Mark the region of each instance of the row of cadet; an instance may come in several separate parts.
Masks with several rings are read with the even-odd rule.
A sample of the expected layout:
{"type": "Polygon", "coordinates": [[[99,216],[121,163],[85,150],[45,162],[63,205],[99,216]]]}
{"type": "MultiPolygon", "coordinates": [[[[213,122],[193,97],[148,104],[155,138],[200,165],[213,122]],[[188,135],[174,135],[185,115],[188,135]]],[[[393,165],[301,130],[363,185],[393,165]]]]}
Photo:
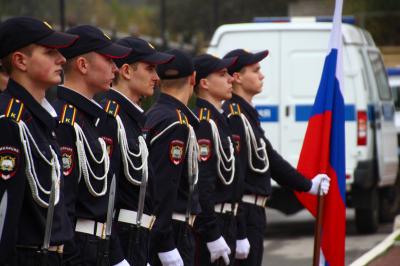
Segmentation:
{"type": "Polygon", "coordinates": [[[328,193],[330,180],[324,173],[310,179],[301,175],[273,149],[260,126],[257,112],[250,102],[261,90],[264,78],[258,63],[268,55],[268,51],[253,53],[240,49],[233,50],[221,59],[208,54],[191,57],[178,49],[158,53],[150,43],[138,38],[127,37],[114,42],[98,28],[87,25],[76,26],[63,33],[54,31],[48,23],[30,17],[13,17],[0,24],[0,56],[3,70],[10,76],[6,88],[0,95],[0,129],[0,265],[48,265],[132,265],[136,266],[155,265],[175,266],[208,265],[262,265],[263,239],[266,227],[265,207],[271,191],[271,178],[288,188],[313,194],[328,193]],[[160,95],[146,114],[140,107],[140,99],[153,95],[156,85],[160,87],[160,95]],[[57,85],[57,97],[51,104],[45,98],[46,89],[57,85]],[[186,106],[194,91],[197,97],[194,111],[186,106]],[[105,98],[98,104],[93,97],[104,92],[105,98]]]}

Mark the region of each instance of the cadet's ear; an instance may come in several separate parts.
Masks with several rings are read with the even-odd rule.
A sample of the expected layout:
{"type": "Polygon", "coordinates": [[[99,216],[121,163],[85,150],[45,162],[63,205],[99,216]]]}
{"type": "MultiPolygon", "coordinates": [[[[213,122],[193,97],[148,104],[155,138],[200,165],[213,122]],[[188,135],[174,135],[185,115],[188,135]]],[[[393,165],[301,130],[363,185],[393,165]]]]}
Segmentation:
{"type": "Polygon", "coordinates": [[[239,72],[235,72],[232,74],[233,80],[233,82],[241,84],[242,80],[241,78],[241,74],[239,72]]]}
{"type": "Polygon", "coordinates": [[[80,73],[85,75],[86,74],[88,73],[88,59],[83,56],[79,56],[75,59],[75,63],[74,63],[76,68],[80,73]]]}
{"type": "Polygon", "coordinates": [[[21,71],[26,72],[27,68],[27,55],[21,52],[17,51],[11,55],[11,61],[13,66],[17,69],[21,71]]]}
{"type": "Polygon", "coordinates": [[[130,74],[131,74],[132,69],[131,68],[128,64],[123,64],[119,69],[119,76],[121,77],[125,80],[130,80],[131,78],[130,74]]]}
{"type": "Polygon", "coordinates": [[[200,87],[206,90],[208,90],[209,86],[208,86],[209,84],[207,79],[205,78],[201,79],[200,79],[199,83],[200,87]]]}

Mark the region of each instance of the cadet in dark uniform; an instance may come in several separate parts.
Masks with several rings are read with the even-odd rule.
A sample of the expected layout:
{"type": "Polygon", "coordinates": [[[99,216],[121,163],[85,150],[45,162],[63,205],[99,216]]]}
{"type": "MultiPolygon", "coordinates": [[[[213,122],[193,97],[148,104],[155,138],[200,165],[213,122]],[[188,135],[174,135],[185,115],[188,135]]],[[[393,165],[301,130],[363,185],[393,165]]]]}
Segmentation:
{"type": "Polygon", "coordinates": [[[30,17],[14,17],[0,24],[0,57],[4,68],[10,76],[6,90],[0,96],[0,127],[2,131],[0,142],[0,265],[61,265],[61,256],[64,243],[73,237],[72,227],[67,215],[64,194],[64,179],[59,162],[60,152],[56,140],[55,130],[57,123],[55,111],[44,97],[47,89],[61,82],[62,65],[66,62],[65,58],[58,52],[57,48],[69,46],[77,39],[76,35],[55,32],[48,23],[30,17]],[[54,209],[53,215],[49,215],[49,221],[52,221],[52,228],[46,221],[47,215],[51,213],[54,209]],[[45,238],[46,231],[51,233],[50,239],[45,238]]]}
{"type": "Polygon", "coordinates": [[[192,228],[195,216],[200,210],[196,191],[197,175],[197,143],[193,127],[197,127],[199,121],[186,105],[193,92],[193,87],[195,83],[195,74],[191,58],[186,54],[177,50],[170,50],[169,53],[176,57],[167,64],[157,66],[157,72],[161,80],[161,94],[156,102],[148,112],[145,127],[147,131],[147,140],[150,144],[149,148],[151,164],[154,170],[154,176],[152,180],[154,191],[152,198],[154,202],[156,220],[151,231],[150,250],[154,259],[150,265],[181,266],[187,266],[194,265],[194,239],[192,228]]]}
{"type": "Polygon", "coordinates": [[[111,165],[118,177],[118,196],[116,204],[115,223],[121,245],[126,259],[131,265],[140,266],[146,266],[149,261],[148,250],[148,243],[150,230],[155,220],[148,185],[149,172],[151,168],[148,164],[148,149],[142,131],[145,120],[145,114],[139,105],[141,98],[153,95],[154,89],[159,79],[156,70],[156,65],[168,62],[174,57],[168,54],[157,52],[151,44],[139,38],[127,37],[116,43],[133,49],[128,57],[114,60],[119,68],[119,72],[113,82],[113,88],[105,94],[105,98],[102,102],[102,106],[112,118],[103,129],[102,137],[112,143],[113,148],[110,152],[111,165]]]}
{"type": "Polygon", "coordinates": [[[260,123],[258,113],[251,103],[253,96],[261,92],[263,76],[260,70],[259,62],[268,55],[268,51],[263,51],[256,53],[251,53],[241,49],[237,49],[228,53],[224,58],[237,57],[237,63],[228,68],[229,73],[233,76],[233,98],[225,102],[223,106],[225,112],[230,113],[231,128],[236,131],[233,133],[238,135],[237,144],[240,148],[240,159],[245,178],[245,190],[242,199],[242,203],[239,207],[239,213],[243,213],[246,218],[246,226],[248,239],[250,243],[250,252],[248,258],[243,260],[238,260],[239,265],[249,265],[254,266],[261,265],[263,253],[263,238],[266,227],[265,204],[271,192],[271,177],[281,185],[295,190],[317,194],[320,182],[322,190],[326,195],[329,189],[329,178],[324,174],[320,174],[310,180],[304,177],[275,151],[266,137],[260,123]]]}
{"type": "Polygon", "coordinates": [[[106,221],[108,210],[109,195],[111,187],[113,172],[110,168],[109,156],[110,144],[100,138],[100,131],[108,116],[101,107],[92,98],[97,93],[107,91],[115,75],[117,68],[111,59],[128,56],[130,49],[113,43],[103,32],[92,26],[84,25],[69,29],[68,33],[78,34],[79,38],[73,47],[59,50],[67,59],[67,63],[64,68],[65,74],[65,80],[64,85],[57,88],[57,98],[53,104],[59,116],[58,141],[61,148],[63,163],[63,170],[66,177],[67,205],[70,216],[74,225],[76,247],[68,244],[66,251],[70,265],[82,263],[86,265],[96,265],[98,260],[106,260],[105,265],[114,265],[118,263],[122,265],[129,265],[124,259],[117,238],[111,236],[110,251],[108,247],[108,241],[102,241],[107,238],[106,230],[111,223],[107,226],[106,221]]]}
{"type": "Polygon", "coordinates": [[[233,265],[236,243],[236,215],[238,203],[241,199],[241,189],[244,183],[236,166],[239,162],[235,158],[238,154],[234,150],[233,137],[228,122],[228,118],[222,111],[222,102],[232,97],[232,78],[227,71],[227,67],[235,63],[236,58],[230,58],[222,60],[209,54],[204,54],[193,58],[196,74],[196,82],[195,91],[198,96],[194,112],[199,116],[200,124],[196,131],[198,141],[200,162],[199,167],[199,199],[202,211],[197,217],[195,226],[197,233],[197,265],[217,265],[219,259],[224,261],[226,265],[233,265]]]}

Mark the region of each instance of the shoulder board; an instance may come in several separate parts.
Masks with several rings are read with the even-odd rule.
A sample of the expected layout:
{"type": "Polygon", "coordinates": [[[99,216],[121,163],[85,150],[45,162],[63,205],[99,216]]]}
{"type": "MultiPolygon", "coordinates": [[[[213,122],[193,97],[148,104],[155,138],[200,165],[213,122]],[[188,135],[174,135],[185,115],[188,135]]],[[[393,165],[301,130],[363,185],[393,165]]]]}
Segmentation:
{"type": "Polygon", "coordinates": [[[69,104],[65,104],[63,108],[62,115],[61,115],[59,123],[63,123],[72,125],[73,127],[76,118],[76,114],[77,110],[76,109],[73,105],[69,104]]]}
{"type": "Polygon", "coordinates": [[[236,103],[231,103],[230,105],[229,103],[230,114],[233,115],[239,115],[241,114],[240,105],[236,103]]]}
{"type": "Polygon", "coordinates": [[[19,122],[22,116],[22,115],[24,108],[24,103],[21,101],[17,99],[13,98],[11,98],[9,102],[5,113],[5,117],[11,118],[13,120],[17,122],[19,122]]]}
{"type": "Polygon", "coordinates": [[[210,117],[210,110],[206,108],[201,108],[199,112],[199,119],[200,121],[204,120],[209,121],[210,117]]]}
{"type": "Polygon", "coordinates": [[[119,104],[115,101],[111,100],[108,100],[105,109],[106,113],[115,117],[118,115],[120,108],[119,104]]]}
{"type": "Polygon", "coordinates": [[[180,109],[176,109],[176,110],[180,124],[190,125],[189,124],[188,119],[184,113],[182,113],[182,112],[180,109]]]}

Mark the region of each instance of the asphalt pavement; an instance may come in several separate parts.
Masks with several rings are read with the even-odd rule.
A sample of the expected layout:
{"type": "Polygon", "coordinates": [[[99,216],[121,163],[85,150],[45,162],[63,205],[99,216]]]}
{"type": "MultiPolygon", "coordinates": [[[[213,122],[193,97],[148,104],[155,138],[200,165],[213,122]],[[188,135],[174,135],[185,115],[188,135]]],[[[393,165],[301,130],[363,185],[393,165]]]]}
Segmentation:
{"type": "MultiPolygon", "coordinates": [[[[267,209],[267,232],[265,236],[263,266],[287,266],[291,265],[300,266],[312,266],[314,225],[314,218],[305,210],[291,216],[287,216],[279,212],[272,209],[267,209]]],[[[393,223],[381,224],[376,234],[362,235],[357,234],[354,221],[354,210],[348,209],[346,212],[346,251],[345,266],[349,264],[376,245],[392,232],[393,223]]]]}

